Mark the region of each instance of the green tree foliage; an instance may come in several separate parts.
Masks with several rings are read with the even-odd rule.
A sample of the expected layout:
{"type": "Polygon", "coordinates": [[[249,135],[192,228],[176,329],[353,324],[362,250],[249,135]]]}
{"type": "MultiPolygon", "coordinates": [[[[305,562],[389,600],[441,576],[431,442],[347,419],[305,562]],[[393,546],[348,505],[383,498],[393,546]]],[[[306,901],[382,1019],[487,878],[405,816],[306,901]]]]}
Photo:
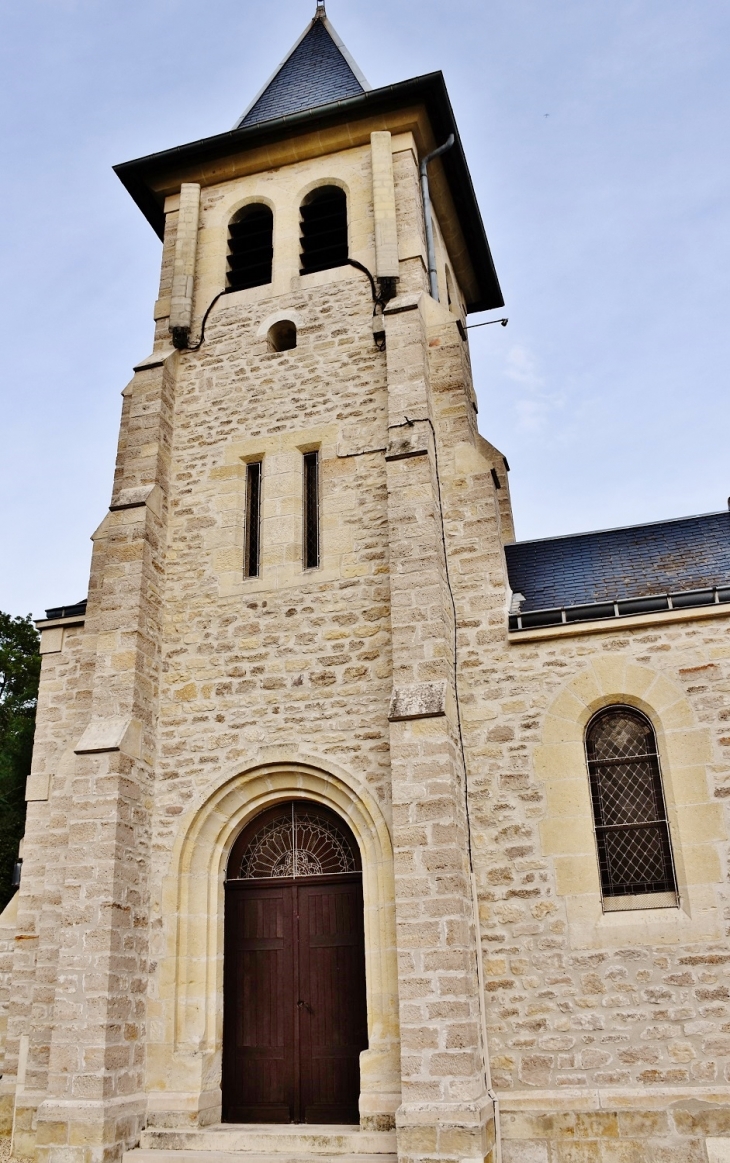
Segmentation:
{"type": "Polygon", "coordinates": [[[23,835],[25,823],[25,782],[30,771],[40,670],[39,636],[30,617],[19,618],[0,612],[0,909],[4,908],[14,891],[11,887],[12,868],[17,856],[19,842],[23,835]]]}

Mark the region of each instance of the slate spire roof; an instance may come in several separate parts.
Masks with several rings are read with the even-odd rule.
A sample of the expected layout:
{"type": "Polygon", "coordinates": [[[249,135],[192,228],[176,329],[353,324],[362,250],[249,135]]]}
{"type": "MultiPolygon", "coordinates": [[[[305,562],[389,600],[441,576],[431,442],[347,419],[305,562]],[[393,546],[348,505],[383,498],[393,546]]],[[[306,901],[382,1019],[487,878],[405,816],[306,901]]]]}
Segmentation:
{"type": "Polygon", "coordinates": [[[318,2],[316,14],[290,52],[233,128],[239,128],[263,123],[350,97],[361,95],[371,88],[326,16],[324,5],[318,2]]]}

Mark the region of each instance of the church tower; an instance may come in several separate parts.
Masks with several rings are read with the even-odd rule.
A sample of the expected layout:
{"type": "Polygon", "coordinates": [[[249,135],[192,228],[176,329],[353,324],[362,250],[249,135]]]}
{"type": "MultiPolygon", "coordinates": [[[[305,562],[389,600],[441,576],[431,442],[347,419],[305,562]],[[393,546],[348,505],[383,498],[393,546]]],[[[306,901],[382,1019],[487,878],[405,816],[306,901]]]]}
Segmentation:
{"type": "Polygon", "coordinates": [[[40,624],[44,657],[19,890],[0,917],[0,1132],[12,1133],[15,1155],[49,1163],[315,1163],[337,1155],[352,1163],[720,1162],[730,1158],[730,861],[730,513],[515,543],[505,458],[479,434],[468,347],[467,315],[503,302],[442,74],[371,90],[320,5],[301,38],[232,131],[116,167],[119,177],[164,244],[153,348],[125,387],[112,504],[95,533],[88,600],[49,610],[40,624]]]}
{"type": "Polygon", "coordinates": [[[44,665],[36,751],[31,779],[3,1087],[12,1109],[15,1150],[51,1163],[110,1163],[130,1147],[218,1149],[219,1141],[184,1138],[219,1124],[297,1124],[307,1154],[306,1123],[346,1126],[339,1153],[398,1154],[403,1160],[489,1158],[494,1136],[479,979],[464,752],[464,714],[455,683],[456,626],[473,604],[502,613],[506,601],[501,540],[512,536],[505,462],[478,434],[465,322],[468,315],[503,303],[443,76],[438,73],[373,91],[318,4],[316,15],[279,69],[231,131],[119,166],[115,171],[164,244],[153,348],[125,389],[111,508],[95,533],[88,603],[52,610],[42,624],[44,665]]]}

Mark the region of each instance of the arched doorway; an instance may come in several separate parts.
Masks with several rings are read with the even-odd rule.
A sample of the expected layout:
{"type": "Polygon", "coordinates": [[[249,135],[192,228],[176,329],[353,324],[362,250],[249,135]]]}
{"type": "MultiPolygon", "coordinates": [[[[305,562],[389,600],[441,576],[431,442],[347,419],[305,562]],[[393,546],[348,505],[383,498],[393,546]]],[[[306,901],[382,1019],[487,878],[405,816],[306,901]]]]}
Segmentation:
{"type": "Polygon", "coordinates": [[[243,831],[234,844],[228,864],[225,909],[223,1075],[223,1119],[228,1122],[358,1123],[359,1055],[367,1046],[362,878],[358,846],[342,818],[320,804],[292,800],[260,813],[243,831]]]}

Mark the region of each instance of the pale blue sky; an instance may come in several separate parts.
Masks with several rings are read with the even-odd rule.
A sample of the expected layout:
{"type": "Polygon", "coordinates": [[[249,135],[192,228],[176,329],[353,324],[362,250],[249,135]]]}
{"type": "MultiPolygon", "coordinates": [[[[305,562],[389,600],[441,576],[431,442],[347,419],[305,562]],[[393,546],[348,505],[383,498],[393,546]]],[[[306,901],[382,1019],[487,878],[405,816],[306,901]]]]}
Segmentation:
{"type": "MultiPolygon", "coordinates": [[[[328,0],[328,14],[372,84],[378,86],[440,68],[445,73],[507,304],[510,325],[471,332],[482,430],[509,458],[518,537],[523,539],[723,509],[730,491],[730,326],[730,161],[728,156],[730,7],[724,0],[391,0],[383,6],[356,0],[328,0]]],[[[109,503],[122,390],[134,364],[149,351],[161,245],[110,169],[112,164],[229,129],[311,17],[315,1],[187,0],[3,0],[0,75],[2,325],[5,341],[0,390],[0,610],[41,615],[45,606],[77,601],[86,594],[91,535],[109,503]]]]}

